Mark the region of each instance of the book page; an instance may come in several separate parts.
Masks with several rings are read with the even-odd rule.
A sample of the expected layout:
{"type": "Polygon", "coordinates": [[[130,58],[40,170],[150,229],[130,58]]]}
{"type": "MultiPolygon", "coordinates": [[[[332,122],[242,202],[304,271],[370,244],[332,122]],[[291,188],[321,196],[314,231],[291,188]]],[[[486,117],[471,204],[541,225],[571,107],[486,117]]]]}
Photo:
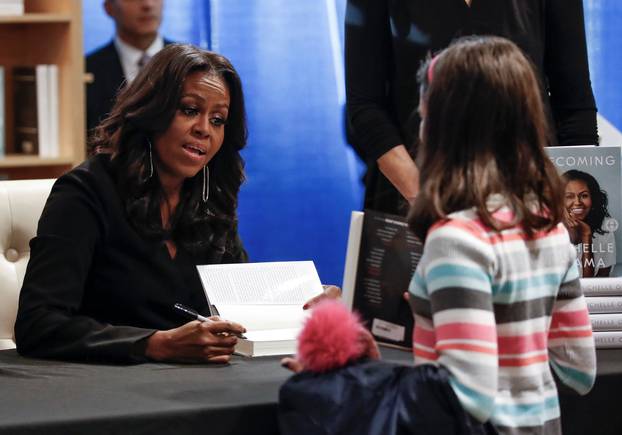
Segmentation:
{"type": "Polygon", "coordinates": [[[207,265],[197,266],[201,281],[209,301],[213,305],[237,305],[287,304],[301,306],[311,298],[322,293],[323,289],[314,265],[312,261],[303,261],[299,262],[276,262],[233,264],[207,265]]]}
{"type": "Polygon", "coordinates": [[[278,329],[258,331],[250,331],[245,334],[247,340],[258,342],[259,341],[276,341],[295,340],[299,332],[299,328],[286,328],[282,329],[278,329]]]}
{"type": "Polygon", "coordinates": [[[221,318],[239,323],[246,328],[248,332],[276,329],[294,328],[299,330],[303,323],[310,313],[310,310],[303,310],[301,305],[221,305],[217,307],[221,318]]]}

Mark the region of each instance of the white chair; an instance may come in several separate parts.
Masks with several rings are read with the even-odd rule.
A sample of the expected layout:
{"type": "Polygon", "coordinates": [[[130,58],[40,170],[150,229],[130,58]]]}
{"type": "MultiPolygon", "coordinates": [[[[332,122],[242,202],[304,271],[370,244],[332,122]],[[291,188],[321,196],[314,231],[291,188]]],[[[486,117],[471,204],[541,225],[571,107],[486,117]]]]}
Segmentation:
{"type": "Polygon", "coordinates": [[[29,241],[36,235],[38,221],[53,184],[55,180],[51,179],[39,180],[0,181],[0,349],[8,349],[15,348],[14,333],[14,326],[17,310],[19,293],[22,285],[26,268],[30,255],[29,241]]]}

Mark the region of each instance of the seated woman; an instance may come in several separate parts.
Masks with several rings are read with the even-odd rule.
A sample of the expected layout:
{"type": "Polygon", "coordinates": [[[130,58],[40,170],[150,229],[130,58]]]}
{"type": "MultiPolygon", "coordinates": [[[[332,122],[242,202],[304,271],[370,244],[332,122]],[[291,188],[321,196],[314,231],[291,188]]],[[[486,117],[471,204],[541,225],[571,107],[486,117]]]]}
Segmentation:
{"type": "Polygon", "coordinates": [[[247,256],[237,232],[236,206],[239,188],[244,178],[243,165],[239,152],[245,145],[247,136],[243,94],[239,76],[228,60],[221,56],[192,46],[175,44],[168,46],[156,55],[129,86],[120,93],[109,117],[98,127],[92,145],[100,152],[56,181],[41,217],[36,237],[31,241],[31,255],[20,296],[15,332],[18,353],[23,355],[51,358],[125,362],[155,360],[227,362],[237,340],[235,335],[244,332],[243,325],[214,318],[207,322],[192,321],[186,324],[172,308],[177,302],[192,307],[200,313],[209,313],[208,306],[195,266],[199,264],[246,262],[247,256]]]}
{"type": "Polygon", "coordinates": [[[608,277],[616,263],[616,251],[614,231],[617,225],[608,210],[608,200],[607,193],[601,189],[597,180],[591,174],[577,170],[569,170],[562,175],[566,182],[565,191],[565,202],[567,213],[566,222],[572,241],[577,247],[580,269],[583,277],[608,277]]]}

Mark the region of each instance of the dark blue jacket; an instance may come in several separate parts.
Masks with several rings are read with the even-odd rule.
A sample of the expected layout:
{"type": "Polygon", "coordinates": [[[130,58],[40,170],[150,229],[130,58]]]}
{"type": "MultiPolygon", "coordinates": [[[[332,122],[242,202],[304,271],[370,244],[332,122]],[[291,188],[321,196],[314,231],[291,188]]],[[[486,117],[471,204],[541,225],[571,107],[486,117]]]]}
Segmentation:
{"type": "Polygon", "coordinates": [[[469,434],[485,435],[497,433],[490,424],[483,426],[471,418],[463,409],[448,382],[448,373],[444,369],[429,365],[415,367],[377,361],[366,360],[323,374],[304,372],[293,376],[280,388],[279,407],[280,435],[347,434],[388,435],[397,434],[401,435],[414,434],[420,435],[469,434]]]}

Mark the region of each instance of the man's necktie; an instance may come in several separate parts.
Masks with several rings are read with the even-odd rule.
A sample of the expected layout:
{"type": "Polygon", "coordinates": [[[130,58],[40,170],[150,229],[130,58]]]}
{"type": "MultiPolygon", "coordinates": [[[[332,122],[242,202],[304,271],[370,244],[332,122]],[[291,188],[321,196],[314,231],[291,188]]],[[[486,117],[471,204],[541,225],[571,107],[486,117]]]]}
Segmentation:
{"type": "Polygon", "coordinates": [[[144,52],[138,61],[138,63],[137,64],[139,69],[142,69],[148,62],[151,58],[152,57],[145,52],[144,52]]]}

